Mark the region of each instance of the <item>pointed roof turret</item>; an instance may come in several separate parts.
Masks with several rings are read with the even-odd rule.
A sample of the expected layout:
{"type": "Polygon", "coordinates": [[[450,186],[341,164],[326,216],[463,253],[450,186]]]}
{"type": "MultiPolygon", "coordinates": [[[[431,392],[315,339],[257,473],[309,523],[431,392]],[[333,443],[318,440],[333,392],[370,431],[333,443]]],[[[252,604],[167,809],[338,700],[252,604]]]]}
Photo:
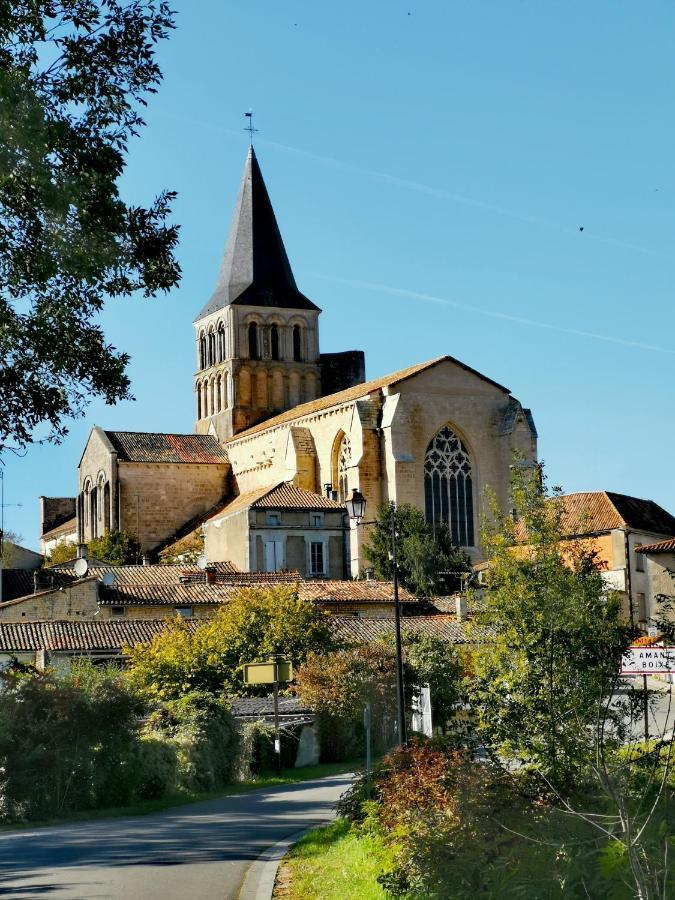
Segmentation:
{"type": "Polygon", "coordinates": [[[227,242],[214,292],[206,305],[199,314],[197,320],[230,304],[317,310],[317,306],[298,290],[253,146],[249,150],[227,242]]]}

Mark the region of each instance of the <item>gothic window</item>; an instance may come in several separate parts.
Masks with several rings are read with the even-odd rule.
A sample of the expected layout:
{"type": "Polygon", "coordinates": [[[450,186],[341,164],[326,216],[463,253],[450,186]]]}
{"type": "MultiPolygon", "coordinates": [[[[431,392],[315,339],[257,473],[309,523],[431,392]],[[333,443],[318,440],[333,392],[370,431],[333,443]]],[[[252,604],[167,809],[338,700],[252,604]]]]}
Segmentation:
{"type": "Polygon", "coordinates": [[[444,521],[450,529],[453,541],[458,546],[474,546],[474,540],[472,469],[468,451],[456,434],[446,425],[436,435],[427,448],[424,465],[425,507],[426,520],[435,527],[444,521]]]}
{"type": "Polygon", "coordinates": [[[293,357],[294,361],[302,361],[302,352],[301,339],[302,337],[300,325],[295,325],[293,328],[293,357]]]}
{"type": "Polygon", "coordinates": [[[251,322],[248,327],[248,340],[249,358],[254,360],[258,359],[258,330],[257,323],[251,322]]]}
{"type": "Polygon", "coordinates": [[[206,369],[207,365],[207,344],[205,335],[202,333],[199,340],[199,362],[200,370],[206,369]]]}
{"type": "Polygon", "coordinates": [[[349,438],[344,434],[338,450],[337,467],[338,498],[340,502],[344,503],[349,497],[348,478],[348,469],[351,463],[351,448],[349,438]]]}
{"type": "Polygon", "coordinates": [[[277,324],[272,324],[270,330],[271,359],[275,360],[279,360],[279,330],[277,324]]]}
{"type": "Polygon", "coordinates": [[[106,481],[104,487],[103,499],[104,515],[104,530],[110,529],[111,523],[111,495],[110,482],[106,481]]]}

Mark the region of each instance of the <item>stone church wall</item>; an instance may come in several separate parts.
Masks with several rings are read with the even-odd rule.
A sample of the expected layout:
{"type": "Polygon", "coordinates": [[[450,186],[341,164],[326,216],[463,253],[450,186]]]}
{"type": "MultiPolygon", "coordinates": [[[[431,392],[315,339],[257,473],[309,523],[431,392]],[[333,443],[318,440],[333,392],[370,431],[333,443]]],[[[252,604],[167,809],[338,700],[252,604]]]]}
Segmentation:
{"type": "Polygon", "coordinates": [[[129,531],[138,537],[142,550],[151,550],[164,540],[170,537],[186,522],[198,515],[206,512],[222,499],[227,489],[228,464],[218,465],[147,463],[133,463],[119,462],[120,529],[129,531]]]}

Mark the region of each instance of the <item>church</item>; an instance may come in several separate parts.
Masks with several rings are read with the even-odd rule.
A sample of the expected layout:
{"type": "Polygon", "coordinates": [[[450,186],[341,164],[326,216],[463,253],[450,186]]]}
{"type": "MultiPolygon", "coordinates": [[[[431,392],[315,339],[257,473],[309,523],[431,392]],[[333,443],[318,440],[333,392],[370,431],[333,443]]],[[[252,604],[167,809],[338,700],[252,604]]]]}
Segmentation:
{"type": "Polygon", "coordinates": [[[320,307],[298,289],[256,155],[250,146],[215,290],[194,319],[196,370],[194,378],[195,425],[193,434],[122,432],[93,427],[80,461],[76,511],[78,544],[117,528],[134,533],[150,561],[169,545],[199,528],[203,531],[208,563],[230,562],[245,572],[299,571],[306,578],[357,578],[365,568],[362,546],[368,531],[349,521],[343,504],[356,488],[366,497],[369,520],[386,501],[415,504],[432,524],[447,522],[457,545],[465,548],[475,562],[481,560],[478,532],[488,486],[506,509],[513,450],[536,461],[537,437],[532,415],[505,387],[448,354],[372,380],[366,380],[364,353],[353,349],[331,354],[320,353],[320,307]]]}

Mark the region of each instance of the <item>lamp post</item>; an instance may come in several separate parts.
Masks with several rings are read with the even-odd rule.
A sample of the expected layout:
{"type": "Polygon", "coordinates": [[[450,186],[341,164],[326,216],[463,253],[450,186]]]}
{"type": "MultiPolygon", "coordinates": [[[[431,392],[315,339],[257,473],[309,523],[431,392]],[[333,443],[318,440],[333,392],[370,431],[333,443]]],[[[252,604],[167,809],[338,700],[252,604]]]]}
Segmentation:
{"type": "MultiPolygon", "coordinates": [[[[407,734],[405,714],[403,668],[401,633],[401,623],[398,581],[397,558],[397,541],[395,515],[396,509],[393,504],[391,520],[391,551],[393,574],[393,585],[395,620],[395,637],[396,659],[397,692],[398,733],[400,746],[407,746],[407,734]]],[[[357,527],[361,525],[370,525],[376,522],[362,522],[365,515],[366,499],[358,489],[354,488],[351,496],[345,503],[349,517],[356,522],[357,527]]]]}

